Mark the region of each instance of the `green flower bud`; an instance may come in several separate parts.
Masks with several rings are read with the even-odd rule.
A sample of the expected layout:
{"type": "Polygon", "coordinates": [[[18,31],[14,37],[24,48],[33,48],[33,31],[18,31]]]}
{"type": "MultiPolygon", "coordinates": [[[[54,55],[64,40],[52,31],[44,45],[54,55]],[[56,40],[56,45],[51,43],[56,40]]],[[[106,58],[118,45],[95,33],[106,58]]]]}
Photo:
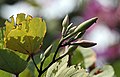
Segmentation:
{"type": "Polygon", "coordinates": [[[97,19],[99,18],[95,17],[93,18],[92,18],[88,20],[87,20],[79,25],[74,31],[74,32],[71,33],[65,37],[64,36],[64,40],[65,40],[75,35],[76,34],[78,34],[80,32],[86,31],[86,29],[87,29],[93,24],[97,21],[97,19]]]}
{"type": "Polygon", "coordinates": [[[51,45],[45,50],[44,55],[46,57],[48,57],[50,55],[52,47],[54,46],[51,45]]]}
{"type": "Polygon", "coordinates": [[[79,25],[74,31],[74,33],[76,33],[84,31],[90,27],[90,26],[96,22],[98,18],[97,17],[93,17],[95,18],[92,18],[88,20],[87,20],[79,25]]]}
{"type": "Polygon", "coordinates": [[[70,23],[67,28],[68,31],[71,27],[72,27],[73,23],[70,23]]]}
{"type": "Polygon", "coordinates": [[[84,35],[85,31],[78,33],[76,37],[74,38],[76,39],[80,38],[84,35]]]}
{"type": "Polygon", "coordinates": [[[63,27],[62,32],[62,34],[63,38],[66,34],[65,35],[66,30],[65,27],[63,27]]]}
{"type": "Polygon", "coordinates": [[[63,28],[62,31],[62,33],[63,38],[66,34],[66,30],[69,24],[69,18],[67,14],[62,23],[63,28]]]}
{"type": "Polygon", "coordinates": [[[70,28],[69,32],[71,33],[72,32],[76,29],[76,26],[75,26],[71,28],[70,28]]]}
{"type": "Polygon", "coordinates": [[[67,27],[69,24],[69,17],[70,16],[66,15],[62,23],[62,26],[66,28],[67,28],[67,27]]]}
{"type": "Polygon", "coordinates": [[[71,24],[69,24],[66,30],[66,34],[68,34],[69,31],[73,24],[72,22],[71,24]]]}

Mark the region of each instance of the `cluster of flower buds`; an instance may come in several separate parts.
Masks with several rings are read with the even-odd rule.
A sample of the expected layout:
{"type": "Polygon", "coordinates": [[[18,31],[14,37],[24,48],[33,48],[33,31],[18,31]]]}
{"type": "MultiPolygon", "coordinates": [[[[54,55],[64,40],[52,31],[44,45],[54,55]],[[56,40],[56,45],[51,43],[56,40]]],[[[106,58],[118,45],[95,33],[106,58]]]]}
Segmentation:
{"type": "MultiPolygon", "coordinates": [[[[79,40],[77,39],[79,39],[83,36],[87,29],[91,26],[96,22],[98,18],[96,17],[90,19],[85,21],[77,26],[73,26],[73,25],[71,22],[69,25],[69,18],[67,14],[62,23],[63,28],[62,31],[62,36],[65,42],[65,43],[62,44],[62,46],[71,45],[76,46],[74,47],[75,49],[77,45],[78,46],[85,47],[83,48],[91,47],[96,45],[96,43],[86,40],[79,40]],[[79,41],[75,42],[77,40],[79,41]],[[66,40],[68,41],[65,41],[66,40]]],[[[70,48],[71,50],[71,47],[70,48]]]]}

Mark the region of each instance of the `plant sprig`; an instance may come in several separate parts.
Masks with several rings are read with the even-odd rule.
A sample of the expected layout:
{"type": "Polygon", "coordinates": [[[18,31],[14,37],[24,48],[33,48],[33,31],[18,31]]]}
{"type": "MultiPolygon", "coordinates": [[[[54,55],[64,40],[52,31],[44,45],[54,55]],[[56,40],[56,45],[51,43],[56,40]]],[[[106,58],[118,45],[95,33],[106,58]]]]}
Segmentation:
{"type": "MultiPolygon", "coordinates": [[[[71,29],[73,24],[71,24],[73,23],[69,24],[69,19],[68,14],[63,21],[62,25],[63,27],[62,32],[62,36],[60,40],[56,50],[53,57],[52,61],[49,63],[47,67],[42,70],[42,66],[41,66],[41,70],[39,72],[39,76],[37,77],[39,77],[53,64],[64,57],[65,56],[75,48],[75,50],[77,46],[80,45],[84,45],[85,48],[85,44],[90,47],[96,45],[96,43],[91,42],[87,42],[87,45],[86,42],[82,43],[84,42],[78,43],[70,43],[82,37],[85,32],[91,25],[95,23],[98,18],[96,17],[88,20],[82,23],[77,27],[74,27],[73,32],[70,32],[71,29]],[[68,51],[69,52],[67,52],[61,56],[57,58],[56,59],[56,55],[57,55],[60,48],[64,46],[68,46],[67,45],[71,46],[69,45],[76,45],[74,46],[69,48],[68,51]],[[74,38],[71,36],[76,36],[74,38]],[[69,40],[66,42],[64,41],[69,40]]],[[[44,63],[45,58],[41,63],[41,65],[45,64],[44,63]]]]}

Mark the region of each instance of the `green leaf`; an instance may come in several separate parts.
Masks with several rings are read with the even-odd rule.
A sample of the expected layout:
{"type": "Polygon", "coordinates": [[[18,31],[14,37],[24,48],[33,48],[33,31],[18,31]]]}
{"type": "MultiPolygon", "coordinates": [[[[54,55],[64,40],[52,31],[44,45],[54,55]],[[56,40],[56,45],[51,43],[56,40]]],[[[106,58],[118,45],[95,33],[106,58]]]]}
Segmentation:
{"type": "Polygon", "coordinates": [[[82,54],[78,48],[74,51],[73,50],[73,54],[71,56],[71,63],[72,65],[76,65],[80,63],[83,63],[84,62],[84,58],[82,54]]]}
{"type": "Polygon", "coordinates": [[[57,69],[58,63],[55,63],[47,70],[46,77],[55,77],[55,74],[57,69]]]}
{"type": "Polygon", "coordinates": [[[27,60],[28,56],[28,55],[22,53],[16,52],[13,53],[17,54],[21,59],[26,60],[27,60]]]}
{"type": "Polygon", "coordinates": [[[0,70],[0,77],[12,77],[12,73],[11,75],[10,73],[0,70]]]}
{"type": "Polygon", "coordinates": [[[79,66],[75,66],[75,65],[68,67],[70,66],[67,66],[69,58],[68,54],[66,57],[65,55],[65,57],[60,60],[62,61],[56,62],[47,70],[47,72],[46,77],[88,77],[88,75],[84,69],[80,69],[82,68],[79,66]]]}
{"type": "Polygon", "coordinates": [[[43,69],[47,66],[48,66],[51,61],[52,61],[54,54],[55,53],[51,53],[45,60],[44,62],[43,69]]]}
{"type": "Polygon", "coordinates": [[[7,49],[0,49],[0,69],[6,71],[10,73],[17,74],[21,73],[26,67],[27,66],[27,62],[22,59],[11,50],[7,49]]]}
{"type": "Polygon", "coordinates": [[[113,77],[114,75],[114,71],[112,67],[113,66],[107,65],[106,65],[101,68],[96,68],[92,71],[91,72],[89,75],[91,77],[113,77]],[[97,74],[95,76],[95,73],[99,73],[97,74]],[[99,71],[101,72],[98,72],[99,71]]]}
{"type": "Polygon", "coordinates": [[[25,14],[21,13],[17,15],[16,22],[18,24],[14,26],[15,22],[14,21],[13,15],[11,18],[11,22],[6,21],[5,26],[6,24],[6,30],[5,35],[6,35],[4,39],[6,40],[4,40],[5,42],[5,47],[10,49],[26,54],[30,54],[28,55],[34,54],[38,52],[43,42],[43,39],[45,35],[46,31],[46,24],[44,20],[41,19],[43,18],[32,18],[32,16],[28,15],[25,19],[25,14]]]}
{"type": "Polygon", "coordinates": [[[112,65],[115,71],[115,75],[116,77],[120,77],[120,72],[119,74],[120,70],[120,63],[119,59],[114,61],[113,61],[111,65],[112,65]]]}
{"type": "MultiPolygon", "coordinates": [[[[60,73],[62,72],[66,69],[68,62],[67,64],[69,57],[67,54],[61,61],[57,67],[58,67],[57,70],[55,77],[64,77],[62,76],[65,75],[60,73]]],[[[64,71],[64,73],[65,73],[65,72],[64,71]]]]}
{"type": "Polygon", "coordinates": [[[19,77],[32,77],[32,75],[29,69],[27,68],[22,72],[20,73],[19,77]]]}
{"type": "MultiPolygon", "coordinates": [[[[26,70],[29,73],[30,77],[32,76],[32,77],[38,77],[38,75],[39,74],[32,60],[30,60],[26,70]]],[[[41,58],[40,57],[41,54],[39,53],[38,54],[34,55],[34,59],[36,64],[37,64],[37,67],[40,67],[41,58]]],[[[25,77],[29,77],[29,76],[25,76],[25,77]]],[[[24,71],[23,72],[24,73],[24,71]]],[[[21,76],[22,77],[22,76],[21,76]]],[[[24,76],[23,76],[24,77],[24,76]]]]}
{"type": "Polygon", "coordinates": [[[72,52],[71,59],[71,64],[74,65],[79,64],[79,63],[83,65],[83,67],[88,68],[96,61],[96,55],[94,51],[92,49],[88,48],[79,47],[74,51],[72,52]]]}
{"type": "Polygon", "coordinates": [[[4,35],[5,27],[1,27],[0,30],[0,48],[2,49],[4,46],[4,35]]]}
{"type": "Polygon", "coordinates": [[[83,56],[84,61],[86,69],[87,68],[89,68],[96,60],[96,55],[94,51],[92,49],[88,48],[78,47],[78,49],[83,56]]]}

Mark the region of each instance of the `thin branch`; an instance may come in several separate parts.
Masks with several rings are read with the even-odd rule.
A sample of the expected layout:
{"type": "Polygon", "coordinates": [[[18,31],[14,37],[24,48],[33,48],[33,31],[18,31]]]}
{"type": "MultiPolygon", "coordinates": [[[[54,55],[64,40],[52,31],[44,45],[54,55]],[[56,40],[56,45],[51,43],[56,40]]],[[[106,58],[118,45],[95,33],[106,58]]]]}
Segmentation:
{"type": "Polygon", "coordinates": [[[54,61],[57,55],[58,51],[62,44],[64,40],[62,39],[61,39],[57,48],[53,57],[53,60],[51,61],[54,61]]]}
{"type": "Polygon", "coordinates": [[[31,58],[38,72],[40,71],[39,68],[38,68],[36,63],[35,62],[33,55],[31,55],[31,58]]]}
{"type": "Polygon", "coordinates": [[[30,61],[30,56],[27,56],[29,57],[25,60],[28,62],[30,61]]]}
{"type": "MultiPolygon", "coordinates": [[[[62,43],[68,38],[63,39],[65,38],[61,38],[61,39],[58,46],[57,47],[57,48],[53,57],[53,59],[51,63],[43,70],[41,70],[42,68],[41,66],[38,77],[40,77],[52,64],[61,59],[68,54],[66,53],[62,56],[56,59],[57,54],[60,47],[62,47],[62,43]]],[[[45,62],[42,62],[42,66],[43,64],[45,62]]]]}
{"type": "Polygon", "coordinates": [[[15,74],[16,77],[19,77],[19,74],[15,74]]]}
{"type": "Polygon", "coordinates": [[[68,42],[65,43],[60,46],[63,47],[71,44],[68,42]]]}
{"type": "Polygon", "coordinates": [[[69,53],[65,53],[65,54],[56,59],[49,64],[44,70],[40,72],[38,77],[40,77],[51,65],[64,57],[69,53]]]}
{"type": "Polygon", "coordinates": [[[46,58],[44,58],[41,63],[40,67],[40,71],[41,73],[42,69],[44,62],[46,58]]]}

